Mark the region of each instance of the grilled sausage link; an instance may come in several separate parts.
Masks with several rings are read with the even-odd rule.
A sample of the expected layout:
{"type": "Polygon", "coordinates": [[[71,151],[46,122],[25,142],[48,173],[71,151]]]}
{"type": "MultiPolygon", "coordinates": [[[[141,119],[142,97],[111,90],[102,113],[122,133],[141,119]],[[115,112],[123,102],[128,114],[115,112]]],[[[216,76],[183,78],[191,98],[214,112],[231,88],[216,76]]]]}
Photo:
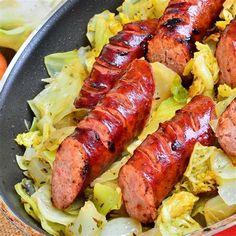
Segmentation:
{"type": "Polygon", "coordinates": [[[236,87],[236,35],[236,19],[234,19],[226,28],[222,35],[217,47],[216,54],[217,59],[220,69],[220,83],[223,84],[225,83],[233,88],[236,87]]]}
{"type": "Polygon", "coordinates": [[[135,218],[144,223],[153,222],[157,216],[157,208],[179,180],[182,176],[188,164],[190,156],[193,150],[195,143],[199,142],[204,145],[212,145],[214,139],[213,133],[208,122],[215,116],[214,103],[209,97],[203,96],[196,96],[182,109],[177,112],[174,118],[160,125],[159,129],[155,132],[147,137],[145,141],[135,150],[134,154],[128,162],[121,168],[118,181],[121,188],[124,202],[126,209],[130,216],[135,218]]]}
{"type": "Polygon", "coordinates": [[[139,58],[145,56],[146,48],[147,41],[152,38],[157,26],[157,20],[147,20],[127,24],[124,26],[122,31],[115,36],[111,38],[109,44],[105,45],[99,56],[93,66],[90,76],[86,79],[78,97],[76,99],[74,103],[76,108],[87,108],[91,109],[95,107],[98,102],[114,85],[119,78],[124,74],[125,70],[128,66],[134,59],[139,58]]]}
{"type": "MultiPolygon", "coordinates": [[[[150,62],[158,61],[164,64],[179,74],[182,75],[187,62],[191,59],[195,46],[195,42],[201,40],[218,16],[223,6],[224,0],[170,0],[169,4],[163,15],[159,20],[155,37],[148,42],[148,52],[147,56],[150,62]]],[[[187,84],[189,79],[187,78],[183,78],[183,82],[187,84]]]]}
{"type": "Polygon", "coordinates": [[[216,135],[218,139],[218,141],[220,145],[227,155],[232,156],[236,156],[236,97],[230,104],[224,112],[220,116],[216,131],[216,135]]]}
{"type": "Polygon", "coordinates": [[[54,205],[58,208],[62,209],[68,207],[87,185],[104,171],[121,153],[125,147],[135,136],[141,132],[149,116],[152,102],[154,94],[155,86],[151,68],[148,62],[136,59],[131,64],[127,72],[106,95],[90,113],[87,117],[78,124],[76,129],[73,134],[68,137],[62,142],[56,155],[56,159],[53,165],[52,180],[52,197],[54,205]]]}

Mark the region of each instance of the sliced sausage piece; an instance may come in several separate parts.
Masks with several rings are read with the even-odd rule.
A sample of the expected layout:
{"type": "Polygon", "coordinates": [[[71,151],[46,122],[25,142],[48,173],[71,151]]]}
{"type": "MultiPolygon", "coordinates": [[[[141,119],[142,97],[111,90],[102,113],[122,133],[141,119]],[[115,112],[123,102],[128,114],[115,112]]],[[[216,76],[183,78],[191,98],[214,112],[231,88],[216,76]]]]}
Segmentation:
{"type": "Polygon", "coordinates": [[[111,89],[119,78],[121,78],[129,64],[136,58],[140,58],[145,56],[146,48],[147,41],[152,38],[157,26],[157,20],[147,20],[127,24],[124,26],[122,31],[115,36],[111,38],[109,44],[105,45],[99,56],[93,66],[90,76],[86,79],[78,97],[76,99],[74,103],[76,108],[86,108],[90,109],[94,108],[100,99],[104,97],[107,92],[111,89]]]}
{"type": "MultiPolygon", "coordinates": [[[[193,55],[193,52],[195,48],[195,42],[201,40],[207,31],[215,21],[223,7],[224,0],[170,0],[167,8],[159,21],[155,37],[148,42],[148,52],[147,56],[150,62],[158,61],[164,64],[179,74],[182,75],[186,65],[193,55]]],[[[183,78],[183,83],[188,83],[188,78],[183,78]]]]}
{"type": "Polygon", "coordinates": [[[220,69],[220,83],[222,84],[226,83],[228,85],[233,88],[236,87],[236,35],[236,19],[234,19],[226,28],[224,32],[223,32],[220,40],[217,46],[216,55],[217,59],[220,69]]]}
{"type": "Polygon", "coordinates": [[[218,141],[220,145],[227,155],[232,156],[236,156],[236,99],[234,99],[227,108],[220,116],[216,131],[216,135],[218,139],[218,141]]]}
{"type": "Polygon", "coordinates": [[[214,103],[209,97],[203,96],[196,96],[182,109],[177,112],[174,118],[160,125],[159,129],[154,133],[148,136],[144,142],[135,150],[134,154],[131,158],[121,169],[119,175],[119,185],[122,191],[123,198],[126,209],[130,216],[135,218],[144,223],[153,222],[157,216],[157,208],[173,188],[176,183],[180,180],[187,166],[195,144],[199,142],[203,145],[213,145],[214,136],[208,121],[215,117],[214,103]]]}
{"type": "Polygon", "coordinates": [[[149,63],[143,60],[134,60],[131,64],[125,75],[117,82],[115,86],[100,102],[89,114],[86,118],[79,123],[74,133],[65,139],[60,146],[53,165],[52,178],[52,197],[54,205],[60,209],[68,207],[90,182],[98,176],[119,156],[127,144],[137,135],[141,132],[145,125],[150,113],[155,87],[151,69],[149,63]]]}

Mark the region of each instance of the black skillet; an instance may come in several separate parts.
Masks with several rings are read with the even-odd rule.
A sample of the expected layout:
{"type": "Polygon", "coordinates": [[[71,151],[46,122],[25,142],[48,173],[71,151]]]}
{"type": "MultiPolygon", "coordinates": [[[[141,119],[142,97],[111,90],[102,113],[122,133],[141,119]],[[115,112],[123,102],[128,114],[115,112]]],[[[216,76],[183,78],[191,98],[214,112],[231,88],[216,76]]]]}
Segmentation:
{"type": "Polygon", "coordinates": [[[88,43],[85,36],[87,23],[93,15],[107,9],[114,11],[123,2],[119,0],[68,0],[43,26],[32,39],[24,49],[9,73],[6,83],[0,95],[0,207],[20,228],[24,228],[25,233],[37,235],[37,233],[45,235],[46,233],[41,229],[40,225],[25,213],[19,198],[14,189],[14,185],[23,179],[22,171],[18,167],[15,158],[15,154],[22,154],[23,150],[13,141],[16,135],[26,130],[24,120],[31,121],[33,116],[26,102],[27,100],[31,99],[43,89],[44,84],[40,79],[48,77],[43,61],[45,56],[52,53],[72,50],[81,46],[86,46],[88,43]]]}

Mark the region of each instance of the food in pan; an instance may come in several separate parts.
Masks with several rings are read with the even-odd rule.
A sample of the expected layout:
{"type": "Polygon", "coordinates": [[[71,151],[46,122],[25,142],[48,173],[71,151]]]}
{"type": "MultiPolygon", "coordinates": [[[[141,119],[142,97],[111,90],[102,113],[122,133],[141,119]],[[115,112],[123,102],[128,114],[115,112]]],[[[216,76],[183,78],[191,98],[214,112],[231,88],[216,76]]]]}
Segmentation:
{"type": "Polygon", "coordinates": [[[97,177],[122,153],[129,142],[133,140],[143,129],[148,119],[151,109],[152,102],[154,95],[155,86],[151,68],[148,62],[141,60],[134,60],[130,65],[123,76],[90,113],[83,120],[78,123],[74,132],[62,142],[57,152],[52,171],[52,199],[55,206],[60,209],[69,207],[76,197],[97,177]]]}
{"type": "MultiPolygon", "coordinates": [[[[26,177],[14,187],[21,198],[26,212],[42,225],[43,229],[53,235],[115,235],[119,234],[134,235],[184,235],[226,218],[236,212],[235,167],[235,159],[222,150],[214,138],[220,142],[220,137],[217,133],[224,115],[230,112],[228,106],[236,96],[236,90],[226,85],[218,85],[219,68],[215,54],[216,45],[219,39],[218,35],[235,16],[235,1],[228,0],[223,3],[220,18],[215,21],[219,12],[211,12],[209,20],[215,28],[200,42],[196,42],[193,57],[186,60],[183,76],[160,62],[149,63],[144,59],[135,59],[146,55],[146,51],[129,59],[121,75],[91,107],[82,106],[76,109],[73,103],[91,74],[100,59],[102,48],[111,50],[113,41],[119,36],[127,35],[126,27],[133,27],[151,22],[155,25],[160,17],[160,22],[168,16],[162,14],[169,2],[166,12],[178,9],[184,6],[199,9],[201,1],[162,1],[143,0],[136,1],[126,0],[118,10],[118,15],[106,11],[93,17],[88,24],[88,37],[92,46],[85,47],[69,52],[50,55],[44,59],[50,78],[44,80],[48,84],[29,104],[35,115],[31,128],[26,132],[18,135],[16,139],[17,143],[26,147],[25,153],[21,156],[17,156],[17,161],[26,177]],[[193,81],[189,88],[184,88],[180,80],[191,77],[193,81]],[[145,167],[139,169],[139,164],[145,167]],[[143,173],[144,179],[139,178],[143,173]]],[[[203,35],[199,34],[194,40],[202,40],[203,35]]],[[[155,33],[152,43],[158,36],[158,29],[155,33]]],[[[100,78],[96,90],[102,87],[100,78]]],[[[175,48],[169,48],[168,52],[172,53],[175,48]]],[[[177,28],[172,28],[175,37],[178,24],[177,28]]],[[[203,8],[207,10],[211,4],[203,8]]],[[[104,62],[98,65],[104,67],[104,62]]],[[[142,31],[135,31],[138,35],[142,31]]]]}

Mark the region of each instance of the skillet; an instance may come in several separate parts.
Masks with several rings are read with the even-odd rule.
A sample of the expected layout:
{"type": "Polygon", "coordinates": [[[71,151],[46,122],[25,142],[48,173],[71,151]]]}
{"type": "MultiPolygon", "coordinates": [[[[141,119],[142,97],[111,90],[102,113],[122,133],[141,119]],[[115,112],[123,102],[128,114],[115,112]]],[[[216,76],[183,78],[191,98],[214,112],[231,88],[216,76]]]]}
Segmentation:
{"type": "Polygon", "coordinates": [[[0,95],[0,207],[16,225],[25,231],[26,234],[42,235],[48,235],[41,229],[40,225],[29,216],[25,212],[19,198],[14,189],[14,185],[23,178],[22,172],[17,165],[15,158],[16,154],[22,154],[23,150],[16,144],[14,140],[17,134],[26,131],[24,121],[31,122],[33,115],[26,101],[33,98],[44,88],[44,83],[40,79],[48,77],[44,64],[44,57],[49,54],[58,52],[62,52],[72,50],[81,46],[87,46],[88,42],[85,36],[87,23],[93,15],[107,9],[113,12],[122,2],[122,0],[69,0],[59,8],[54,14],[41,28],[38,32],[33,35],[28,43],[18,54],[17,60],[10,65],[11,69],[8,69],[7,80],[3,89],[0,95]]]}

